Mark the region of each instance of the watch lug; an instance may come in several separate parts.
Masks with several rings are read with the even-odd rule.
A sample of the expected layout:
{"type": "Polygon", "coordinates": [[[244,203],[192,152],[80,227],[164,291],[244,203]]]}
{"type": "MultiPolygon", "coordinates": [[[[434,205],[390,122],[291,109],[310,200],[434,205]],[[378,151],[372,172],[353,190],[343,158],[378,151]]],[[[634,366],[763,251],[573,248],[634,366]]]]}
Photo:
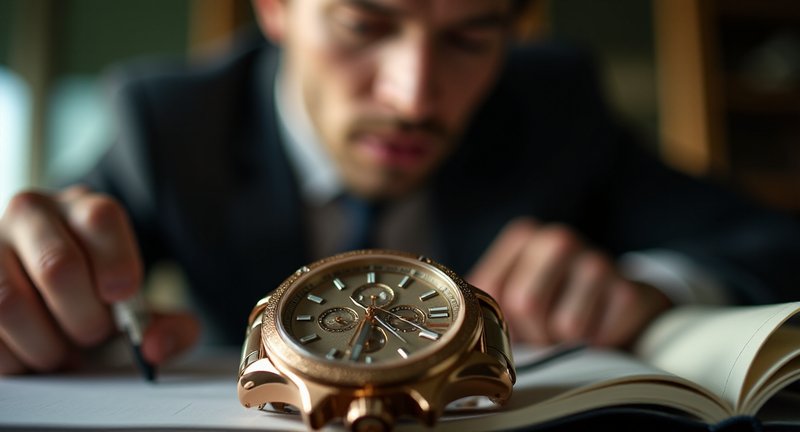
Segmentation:
{"type": "Polygon", "coordinates": [[[336,397],[338,393],[336,389],[323,385],[312,383],[304,383],[300,382],[298,385],[302,401],[302,404],[296,406],[300,408],[303,419],[310,428],[315,429],[320,429],[333,419],[344,416],[344,408],[339,402],[336,397]]]}
{"type": "Polygon", "coordinates": [[[299,406],[300,402],[299,392],[296,386],[281,375],[267,358],[262,358],[249,365],[240,376],[238,383],[238,396],[241,404],[247,408],[256,407],[262,407],[266,404],[281,403],[295,406],[299,406]]]}
{"type": "Polygon", "coordinates": [[[416,413],[415,417],[425,424],[430,427],[434,426],[436,419],[440,417],[444,410],[440,390],[445,383],[445,379],[437,379],[426,381],[418,384],[408,391],[408,394],[414,402],[416,413]]]}
{"type": "Polygon", "coordinates": [[[473,352],[460,366],[449,375],[444,397],[446,404],[464,397],[480,395],[486,396],[494,403],[502,404],[510,398],[515,378],[509,371],[505,364],[500,362],[492,355],[480,352],[473,352]]]}
{"type": "Polygon", "coordinates": [[[240,402],[247,408],[256,407],[260,409],[267,404],[280,411],[293,412],[297,409],[307,425],[314,429],[320,429],[328,422],[341,414],[334,411],[333,395],[337,392],[328,387],[291,379],[292,376],[281,372],[270,362],[269,358],[263,358],[254,362],[244,370],[238,382],[238,394],[240,402]]]}

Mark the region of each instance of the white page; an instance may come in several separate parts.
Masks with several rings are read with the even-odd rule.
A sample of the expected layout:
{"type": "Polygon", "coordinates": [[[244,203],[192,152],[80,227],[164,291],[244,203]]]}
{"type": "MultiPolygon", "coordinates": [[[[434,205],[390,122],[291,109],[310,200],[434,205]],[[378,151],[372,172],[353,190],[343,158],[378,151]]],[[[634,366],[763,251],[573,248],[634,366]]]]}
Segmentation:
{"type": "Polygon", "coordinates": [[[687,306],[669,311],[660,317],[643,336],[636,350],[640,357],[651,364],[704,385],[727,400],[732,406],[739,407],[740,399],[750,366],[764,342],[774,330],[800,309],[800,302],[790,303],[758,306],[720,307],[687,306]]]}
{"type": "Polygon", "coordinates": [[[16,426],[56,428],[60,427],[109,429],[117,428],[199,428],[211,430],[264,429],[287,431],[306,431],[305,427],[297,416],[266,413],[258,410],[248,410],[239,403],[236,392],[238,356],[235,352],[223,353],[201,353],[202,360],[195,358],[161,371],[155,384],[146,382],[136,370],[129,367],[96,373],[78,373],[58,375],[34,375],[0,378],[0,427],[16,426]]]}

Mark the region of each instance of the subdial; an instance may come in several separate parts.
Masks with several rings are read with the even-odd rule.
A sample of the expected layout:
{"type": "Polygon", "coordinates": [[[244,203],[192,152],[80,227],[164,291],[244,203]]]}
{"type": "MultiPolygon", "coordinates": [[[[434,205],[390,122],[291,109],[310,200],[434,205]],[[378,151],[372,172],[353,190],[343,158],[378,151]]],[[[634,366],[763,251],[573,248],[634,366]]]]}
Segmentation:
{"type": "Polygon", "coordinates": [[[363,352],[366,353],[372,353],[377,351],[381,349],[385,346],[387,339],[386,333],[380,327],[372,326],[368,336],[364,343],[363,352]]]}
{"type": "Polygon", "coordinates": [[[379,283],[368,283],[357,288],[354,292],[352,298],[365,308],[370,306],[383,307],[389,305],[394,300],[395,294],[393,290],[386,285],[379,283]]]}
{"type": "Polygon", "coordinates": [[[358,318],[356,312],[351,309],[342,307],[336,307],[325,310],[319,317],[318,320],[320,327],[327,331],[334,332],[343,332],[351,329],[356,326],[358,318]]]}
{"type": "Polygon", "coordinates": [[[418,328],[412,324],[422,325],[425,320],[425,314],[419,309],[413,306],[407,305],[399,305],[389,310],[394,315],[389,315],[387,323],[395,329],[404,332],[418,331],[418,328]]]}

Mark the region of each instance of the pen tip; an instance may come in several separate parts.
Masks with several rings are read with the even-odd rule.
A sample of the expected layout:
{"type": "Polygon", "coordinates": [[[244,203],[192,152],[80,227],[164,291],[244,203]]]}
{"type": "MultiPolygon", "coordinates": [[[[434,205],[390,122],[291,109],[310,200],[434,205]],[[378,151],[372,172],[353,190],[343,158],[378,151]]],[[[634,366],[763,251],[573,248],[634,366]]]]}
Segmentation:
{"type": "Polygon", "coordinates": [[[135,346],[134,350],[136,361],[145,379],[149,382],[155,382],[156,378],[156,368],[145,359],[139,346],[135,346]]]}
{"type": "Polygon", "coordinates": [[[156,380],[156,376],[154,367],[150,367],[145,370],[145,379],[149,382],[154,383],[156,380]]]}

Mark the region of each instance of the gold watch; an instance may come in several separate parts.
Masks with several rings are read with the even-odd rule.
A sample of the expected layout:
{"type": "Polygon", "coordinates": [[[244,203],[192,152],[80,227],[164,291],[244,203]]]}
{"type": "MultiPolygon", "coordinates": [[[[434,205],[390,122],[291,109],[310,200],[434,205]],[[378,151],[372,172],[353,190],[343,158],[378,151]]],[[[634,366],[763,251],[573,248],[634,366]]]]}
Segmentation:
{"type": "Polygon", "coordinates": [[[497,303],[486,293],[470,285],[448,268],[426,257],[390,250],[358,250],[335,255],[300,268],[290,276],[274,291],[259,301],[250,314],[239,372],[238,397],[243,406],[299,412],[308,427],[318,429],[332,421],[341,420],[348,429],[355,431],[390,431],[399,417],[415,418],[432,427],[451,402],[470,396],[485,396],[500,405],[510,397],[515,377],[507,327],[497,303]]]}

